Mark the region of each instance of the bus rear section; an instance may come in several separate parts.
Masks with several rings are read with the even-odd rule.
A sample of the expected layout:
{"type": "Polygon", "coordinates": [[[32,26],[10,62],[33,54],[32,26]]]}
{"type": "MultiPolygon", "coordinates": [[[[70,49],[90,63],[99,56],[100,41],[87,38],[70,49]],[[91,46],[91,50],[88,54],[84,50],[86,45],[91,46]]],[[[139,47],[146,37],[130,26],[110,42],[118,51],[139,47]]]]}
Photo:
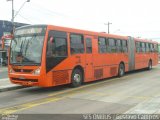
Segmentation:
{"type": "Polygon", "coordinates": [[[150,40],[135,39],[135,69],[140,69],[145,68],[152,69],[152,66],[154,66],[158,64],[158,44],[157,42],[149,41],[150,40]]]}

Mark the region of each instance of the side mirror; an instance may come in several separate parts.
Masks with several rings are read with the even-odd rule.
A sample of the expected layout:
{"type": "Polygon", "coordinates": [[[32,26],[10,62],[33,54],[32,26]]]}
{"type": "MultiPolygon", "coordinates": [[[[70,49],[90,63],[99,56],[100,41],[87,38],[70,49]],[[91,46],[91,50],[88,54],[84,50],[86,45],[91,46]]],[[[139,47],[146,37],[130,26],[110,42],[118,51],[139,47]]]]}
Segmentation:
{"type": "Polygon", "coordinates": [[[51,36],[49,39],[50,43],[52,44],[54,40],[55,39],[51,36]]]}

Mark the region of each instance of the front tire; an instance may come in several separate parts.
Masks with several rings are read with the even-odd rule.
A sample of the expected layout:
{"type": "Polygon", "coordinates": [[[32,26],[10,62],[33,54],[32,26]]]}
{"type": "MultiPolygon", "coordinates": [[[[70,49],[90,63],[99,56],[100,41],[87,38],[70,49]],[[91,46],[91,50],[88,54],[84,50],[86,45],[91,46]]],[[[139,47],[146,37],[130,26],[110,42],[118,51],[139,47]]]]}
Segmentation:
{"type": "Polygon", "coordinates": [[[76,69],[74,70],[73,70],[71,78],[71,87],[77,87],[81,85],[82,84],[82,80],[83,78],[81,70],[77,69],[76,69]]]}
{"type": "Polygon", "coordinates": [[[124,76],[125,72],[125,68],[124,64],[121,63],[119,66],[118,73],[119,78],[120,77],[124,76]]]}

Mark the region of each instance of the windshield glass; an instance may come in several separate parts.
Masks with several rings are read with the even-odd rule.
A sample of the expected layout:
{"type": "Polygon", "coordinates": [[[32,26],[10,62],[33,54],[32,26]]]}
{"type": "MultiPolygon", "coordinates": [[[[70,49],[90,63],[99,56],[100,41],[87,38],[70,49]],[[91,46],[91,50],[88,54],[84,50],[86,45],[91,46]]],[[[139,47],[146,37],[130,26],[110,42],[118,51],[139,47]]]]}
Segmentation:
{"type": "Polygon", "coordinates": [[[28,36],[30,35],[23,37],[15,37],[12,42],[11,47],[11,58],[10,60],[12,64],[18,63],[23,64],[40,64],[41,62],[41,58],[43,43],[44,36],[39,36],[33,35],[35,36],[28,36]]]}
{"type": "MultiPolygon", "coordinates": [[[[15,36],[11,43],[10,59],[10,63],[12,64],[19,65],[40,65],[41,63],[42,52],[44,37],[45,34],[44,33],[36,34],[38,33],[34,33],[34,35],[32,30],[32,34],[28,34],[30,33],[28,31],[27,34],[15,35],[15,36]]],[[[23,31],[25,30],[23,29],[22,29],[23,31]]]]}

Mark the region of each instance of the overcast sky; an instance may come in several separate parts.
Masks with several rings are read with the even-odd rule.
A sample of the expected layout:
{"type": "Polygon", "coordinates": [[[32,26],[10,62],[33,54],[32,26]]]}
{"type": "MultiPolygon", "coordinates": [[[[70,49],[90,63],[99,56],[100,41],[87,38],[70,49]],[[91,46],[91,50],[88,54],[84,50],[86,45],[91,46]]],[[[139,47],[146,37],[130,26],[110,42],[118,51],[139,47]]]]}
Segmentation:
{"type": "MultiPolygon", "coordinates": [[[[159,16],[160,8],[160,0],[29,0],[31,1],[26,3],[15,18],[15,21],[18,22],[33,24],[49,24],[76,28],[101,32],[107,32],[107,25],[104,25],[104,23],[111,22],[110,29],[110,33],[123,35],[128,36],[140,37],[149,39],[151,38],[156,40],[160,42],[160,14],[159,16]]],[[[11,1],[7,3],[7,0],[0,0],[0,20],[11,20],[11,1]]],[[[14,6],[15,14],[21,7],[26,0],[14,0],[14,6]]]]}

